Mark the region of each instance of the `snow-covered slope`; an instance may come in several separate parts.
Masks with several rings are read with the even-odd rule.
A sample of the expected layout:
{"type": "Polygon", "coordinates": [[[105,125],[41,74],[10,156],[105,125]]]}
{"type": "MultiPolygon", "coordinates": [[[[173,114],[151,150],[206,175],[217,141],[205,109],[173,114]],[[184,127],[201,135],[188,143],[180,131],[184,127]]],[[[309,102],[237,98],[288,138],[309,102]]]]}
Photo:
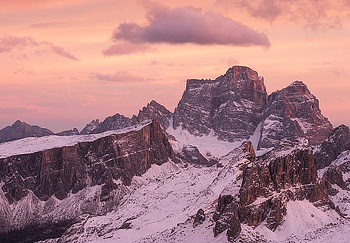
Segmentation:
{"type": "Polygon", "coordinates": [[[118,130],[114,130],[96,134],[83,135],[63,136],[59,136],[53,135],[42,137],[30,137],[22,139],[4,143],[0,143],[0,158],[4,158],[15,155],[32,153],[49,149],[75,145],[80,142],[89,142],[94,141],[100,138],[108,136],[112,134],[118,134],[125,133],[131,131],[135,131],[139,130],[151,122],[147,122],[139,125],[118,130]]]}
{"type": "MultiPolygon", "coordinates": [[[[228,242],[225,231],[215,238],[213,231],[215,223],[213,219],[218,197],[224,191],[228,191],[238,193],[242,174],[240,167],[249,162],[246,158],[240,157],[236,150],[219,160],[223,167],[200,167],[191,165],[177,164],[170,161],[160,166],[154,164],[142,177],[134,177],[132,185],[127,188],[131,192],[123,198],[116,209],[102,216],[84,218],[80,223],[74,225],[59,239],[53,239],[45,242],[110,242],[119,243],[180,242],[184,243],[191,242],[212,243],[228,242]],[[194,218],[199,209],[203,209],[205,213],[205,221],[196,227],[192,226],[194,218]],[[238,184],[237,191],[233,186],[238,184]]],[[[350,228],[349,222],[341,218],[335,211],[316,207],[306,199],[302,201],[290,201],[287,205],[287,214],[281,226],[274,233],[262,224],[257,227],[251,227],[244,224],[240,235],[236,242],[333,242],[347,242],[347,232],[350,228]]]]}

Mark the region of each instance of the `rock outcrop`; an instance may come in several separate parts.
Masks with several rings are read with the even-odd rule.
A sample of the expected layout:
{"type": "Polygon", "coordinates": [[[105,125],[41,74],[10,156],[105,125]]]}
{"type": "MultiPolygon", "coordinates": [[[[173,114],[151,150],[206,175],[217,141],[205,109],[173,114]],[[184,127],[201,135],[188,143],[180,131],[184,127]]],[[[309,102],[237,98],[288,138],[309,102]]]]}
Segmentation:
{"type": "Polygon", "coordinates": [[[317,168],[320,169],[324,168],[329,165],[331,164],[331,162],[335,160],[343,151],[350,150],[350,134],[349,127],[348,127],[344,125],[340,125],[333,130],[329,136],[320,146],[315,149],[315,163],[317,168]]]}
{"type": "Polygon", "coordinates": [[[217,163],[218,161],[214,159],[208,159],[203,156],[200,152],[196,146],[188,145],[187,145],[183,147],[181,151],[177,151],[177,153],[176,155],[184,161],[195,164],[210,166],[211,166],[217,163]]]}
{"type": "Polygon", "coordinates": [[[235,66],[227,70],[226,74],[219,77],[214,80],[201,80],[191,79],[187,80],[186,89],[174,113],[174,128],[181,127],[196,136],[207,135],[213,130],[220,140],[234,141],[247,139],[253,134],[263,115],[263,110],[266,104],[267,96],[265,85],[262,77],[259,77],[257,72],[247,67],[239,66],[235,66]]]}
{"type": "Polygon", "coordinates": [[[12,126],[8,126],[0,130],[0,143],[11,141],[28,137],[41,137],[51,135],[55,134],[54,133],[48,129],[39,127],[40,126],[32,126],[26,123],[19,120],[17,120],[12,126]]]}
{"type": "Polygon", "coordinates": [[[172,113],[168,110],[162,105],[153,100],[140,110],[137,116],[134,115],[131,119],[133,124],[138,124],[143,122],[149,120],[157,119],[160,123],[163,129],[166,130],[170,125],[169,121],[172,117],[172,113]]]}
{"type": "MultiPolygon", "coordinates": [[[[132,177],[136,175],[140,176],[148,170],[152,164],[162,164],[170,160],[177,160],[169,143],[158,122],[154,120],[153,122],[137,131],[133,131],[123,134],[110,135],[91,142],[82,142],[73,146],[56,148],[31,154],[18,155],[0,159],[0,196],[1,206],[7,209],[0,212],[9,212],[0,216],[0,221],[15,222],[14,217],[19,217],[16,213],[16,205],[20,205],[23,200],[30,201],[26,207],[32,207],[39,212],[44,210],[41,205],[47,206],[57,199],[62,200],[83,190],[97,186],[101,189],[99,197],[88,198],[90,207],[98,208],[102,205],[110,205],[113,201],[117,200],[115,191],[131,184],[132,177]],[[40,203],[32,205],[32,199],[27,198],[32,198],[40,203]]],[[[38,215],[34,213],[25,220],[25,224],[30,223],[36,217],[43,218],[45,214],[38,215]]],[[[88,202],[82,201],[78,208],[83,206],[88,202]]],[[[75,212],[71,212],[74,217],[78,216],[75,212]]],[[[11,223],[8,227],[14,227],[11,223]]]]}
{"type": "Polygon", "coordinates": [[[220,195],[214,218],[215,223],[214,232],[215,236],[228,229],[227,233],[229,241],[233,241],[240,233],[242,223],[251,226],[257,226],[264,222],[269,229],[276,230],[283,220],[283,217],[288,213],[286,207],[289,200],[307,200],[318,205],[327,205],[331,208],[335,207],[328,197],[326,191],[326,187],[317,176],[316,169],[313,157],[313,152],[306,139],[297,139],[295,142],[285,139],[273,150],[268,153],[264,156],[259,158],[252,156],[248,156],[250,163],[242,168],[242,182],[238,197],[224,192],[220,195]]]}
{"type": "Polygon", "coordinates": [[[111,130],[117,130],[125,128],[136,124],[133,123],[130,118],[124,116],[118,113],[116,114],[108,117],[89,133],[97,134],[95,133],[100,133],[111,130]]]}
{"type": "Polygon", "coordinates": [[[199,209],[196,214],[194,219],[193,226],[194,227],[196,227],[201,224],[205,221],[205,214],[203,209],[199,209]]]}
{"type": "Polygon", "coordinates": [[[158,120],[163,129],[166,129],[170,126],[169,121],[173,114],[162,105],[153,100],[145,106],[142,110],[140,110],[137,116],[135,115],[131,118],[125,116],[118,113],[112,116],[107,117],[103,122],[99,122],[99,120],[94,120],[85,127],[80,134],[94,134],[101,133],[106,131],[123,129],[124,128],[140,125],[147,121],[151,121],[155,119],[158,120]]]}
{"type": "Polygon", "coordinates": [[[97,128],[99,125],[100,124],[99,119],[95,119],[97,120],[93,120],[84,127],[80,133],[82,135],[90,134],[93,130],[97,128]]]}
{"type": "Polygon", "coordinates": [[[264,112],[263,118],[264,118],[261,129],[261,134],[258,148],[267,148],[275,146],[283,138],[293,141],[299,137],[306,137],[312,146],[320,143],[326,139],[333,129],[331,123],[321,114],[321,110],[319,108],[319,102],[315,96],[311,94],[306,85],[300,81],[296,81],[287,87],[279,91],[273,92],[268,98],[268,102],[264,112]]]}
{"type": "Polygon", "coordinates": [[[327,189],[327,193],[331,196],[335,196],[339,191],[333,187],[333,185],[337,185],[339,187],[343,190],[347,190],[348,189],[343,177],[343,172],[339,167],[335,165],[331,165],[326,171],[323,176],[324,181],[325,179],[325,184],[327,189]]]}
{"type": "Polygon", "coordinates": [[[57,133],[54,135],[61,136],[69,136],[78,135],[80,134],[77,128],[73,128],[72,130],[68,130],[57,133]]]}

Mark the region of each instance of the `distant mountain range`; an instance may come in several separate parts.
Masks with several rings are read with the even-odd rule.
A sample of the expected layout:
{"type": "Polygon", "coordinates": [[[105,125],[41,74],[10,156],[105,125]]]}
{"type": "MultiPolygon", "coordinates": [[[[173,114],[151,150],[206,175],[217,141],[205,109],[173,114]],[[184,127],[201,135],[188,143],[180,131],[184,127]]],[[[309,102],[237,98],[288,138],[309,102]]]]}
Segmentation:
{"type": "Polygon", "coordinates": [[[287,87],[267,95],[263,77],[249,67],[235,66],[214,80],[202,79],[189,79],[182,97],[173,113],[153,100],[130,118],[117,113],[101,122],[97,119],[89,123],[80,133],[75,129],[55,134],[49,130],[18,121],[0,131],[0,226],[0,242],[175,242],[347,242],[350,230],[350,136],[349,127],[342,125],[334,129],[331,123],[321,113],[318,100],[302,81],[295,81],[287,87]]]}

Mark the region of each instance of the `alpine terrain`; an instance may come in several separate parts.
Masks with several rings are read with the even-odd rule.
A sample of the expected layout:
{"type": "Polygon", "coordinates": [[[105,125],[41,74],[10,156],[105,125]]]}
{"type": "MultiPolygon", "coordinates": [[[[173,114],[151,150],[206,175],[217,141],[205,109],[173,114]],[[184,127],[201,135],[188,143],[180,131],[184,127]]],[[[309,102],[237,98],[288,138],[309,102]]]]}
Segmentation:
{"type": "Polygon", "coordinates": [[[215,80],[205,79],[189,79],[181,99],[173,113],[153,100],[130,118],[118,113],[101,121],[97,119],[90,122],[79,132],[76,128],[55,134],[49,130],[17,121],[13,125],[0,130],[0,242],[115,242],[126,243],[173,242],[192,243],[233,242],[347,242],[350,235],[350,128],[344,125],[334,128],[327,118],[322,115],[318,100],[302,81],[295,81],[283,89],[267,94],[263,77],[249,67],[233,66],[215,80]]]}

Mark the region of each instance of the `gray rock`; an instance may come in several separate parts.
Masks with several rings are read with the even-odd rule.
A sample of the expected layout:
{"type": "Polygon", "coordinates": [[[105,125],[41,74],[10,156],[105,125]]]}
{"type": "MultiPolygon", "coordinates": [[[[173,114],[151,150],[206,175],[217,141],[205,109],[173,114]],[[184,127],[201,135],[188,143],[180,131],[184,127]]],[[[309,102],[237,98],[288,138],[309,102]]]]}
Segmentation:
{"type": "Polygon", "coordinates": [[[213,130],[220,140],[234,141],[247,139],[254,133],[255,129],[263,117],[263,110],[266,104],[267,96],[265,85],[262,77],[259,77],[257,72],[247,67],[241,66],[235,66],[227,70],[226,74],[219,77],[214,80],[199,80],[193,79],[187,80],[186,89],[174,113],[174,127],[176,128],[180,126],[196,136],[207,135],[213,130]]]}
{"type": "Polygon", "coordinates": [[[8,126],[0,130],[0,143],[11,141],[28,137],[41,137],[51,135],[55,134],[54,133],[48,129],[39,127],[40,126],[32,126],[26,123],[19,120],[17,120],[12,126],[8,126]]]}
{"type": "Polygon", "coordinates": [[[72,130],[68,130],[57,133],[54,135],[62,136],[66,136],[79,135],[79,132],[77,128],[73,128],[72,130]]]}
{"type": "Polygon", "coordinates": [[[279,143],[282,139],[288,139],[292,141],[299,137],[306,137],[312,146],[320,143],[327,138],[333,129],[331,123],[321,114],[321,110],[319,108],[319,102],[315,96],[311,94],[306,85],[300,81],[296,81],[287,87],[279,91],[274,92],[269,96],[267,105],[264,111],[264,118],[261,129],[261,134],[258,148],[269,148],[274,146],[279,143]]]}
{"type": "MultiPolygon", "coordinates": [[[[61,200],[65,199],[68,195],[77,193],[86,188],[101,185],[102,189],[98,198],[88,198],[87,201],[81,202],[81,208],[85,204],[90,208],[86,213],[92,214],[97,210],[89,211],[104,204],[108,210],[112,209],[108,205],[119,199],[118,189],[124,185],[130,185],[133,177],[142,175],[154,164],[160,165],[170,160],[177,161],[171,146],[157,120],[137,131],[103,137],[91,142],[82,142],[75,145],[51,149],[30,154],[17,155],[0,159],[0,180],[1,184],[0,195],[4,195],[4,206],[8,205],[9,210],[11,204],[16,203],[33,192],[38,201],[48,202],[53,196],[61,200]],[[123,184],[115,184],[119,179],[123,184]]],[[[21,223],[12,220],[12,212],[8,213],[0,209],[0,222],[12,222],[4,229],[0,228],[0,233],[4,230],[9,230],[13,226],[22,227],[21,223]]],[[[40,223],[46,223],[45,215],[37,214],[32,215],[28,212],[25,216],[29,217],[22,224],[29,224],[40,218],[40,223]]],[[[80,211],[75,211],[70,217],[77,217],[80,211]]],[[[38,207],[34,211],[41,212],[40,203],[38,207]]],[[[61,214],[56,220],[60,220],[61,214]]]]}
{"type": "Polygon", "coordinates": [[[95,119],[97,120],[93,120],[84,127],[80,133],[82,135],[90,134],[93,130],[97,128],[99,124],[100,124],[99,119],[95,119]]]}
{"type": "Polygon", "coordinates": [[[158,120],[162,127],[162,128],[166,130],[170,125],[169,122],[173,114],[162,105],[158,103],[154,100],[153,100],[145,106],[142,110],[140,110],[137,116],[134,115],[131,120],[132,120],[134,124],[142,123],[144,121],[156,119],[158,120]]]}
{"type": "Polygon", "coordinates": [[[324,168],[329,165],[331,164],[331,162],[335,160],[341,152],[348,150],[350,150],[350,134],[349,127],[348,127],[344,125],[339,125],[341,126],[336,127],[325,141],[320,145],[318,150],[316,151],[315,152],[315,163],[317,168],[320,169],[324,168]]]}

